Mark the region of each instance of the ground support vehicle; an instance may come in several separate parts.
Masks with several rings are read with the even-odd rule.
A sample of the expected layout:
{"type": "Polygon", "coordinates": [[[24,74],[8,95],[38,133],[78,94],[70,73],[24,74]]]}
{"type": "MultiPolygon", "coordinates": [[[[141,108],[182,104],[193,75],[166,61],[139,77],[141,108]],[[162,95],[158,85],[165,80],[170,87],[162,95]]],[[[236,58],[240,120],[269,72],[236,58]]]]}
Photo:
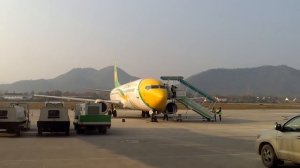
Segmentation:
{"type": "Polygon", "coordinates": [[[108,116],[106,107],[102,107],[102,104],[92,103],[84,103],[80,104],[77,104],[75,110],[75,118],[73,123],[75,129],[78,134],[84,133],[87,130],[96,130],[100,133],[102,134],[106,134],[108,129],[111,127],[111,115],[109,115],[108,116]]]}
{"type": "Polygon", "coordinates": [[[66,134],[65,135],[69,136],[70,122],[67,108],[63,107],[63,103],[59,103],[55,102],[56,103],[47,102],[45,107],[43,107],[40,111],[40,116],[38,121],[37,122],[38,131],[38,135],[42,135],[43,132],[63,132],[66,134]]]}
{"type": "Polygon", "coordinates": [[[21,132],[21,131],[25,131],[30,129],[30,124],[29,111],[28,104],[22,103],[13,103],[9,105],[11,106],[1,107],[0,108],[0,130],[4,130],[8,133],[14,133],[18,136],[20,136],[21,132]]]}

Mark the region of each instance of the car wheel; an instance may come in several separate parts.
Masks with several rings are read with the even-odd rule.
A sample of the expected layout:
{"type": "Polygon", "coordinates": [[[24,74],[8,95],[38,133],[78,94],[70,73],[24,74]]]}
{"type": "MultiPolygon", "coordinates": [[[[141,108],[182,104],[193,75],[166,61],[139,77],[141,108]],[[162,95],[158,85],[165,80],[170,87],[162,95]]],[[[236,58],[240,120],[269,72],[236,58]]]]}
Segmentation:
{"type": "Polygon", "coordinates": [[[265,166],[270,168],[275,167],[277,166],[278,160],[276,155],[272,146],[268,144],[267,144],[263,146],[261,150],[261,155],[262,161],[265,166]]]}

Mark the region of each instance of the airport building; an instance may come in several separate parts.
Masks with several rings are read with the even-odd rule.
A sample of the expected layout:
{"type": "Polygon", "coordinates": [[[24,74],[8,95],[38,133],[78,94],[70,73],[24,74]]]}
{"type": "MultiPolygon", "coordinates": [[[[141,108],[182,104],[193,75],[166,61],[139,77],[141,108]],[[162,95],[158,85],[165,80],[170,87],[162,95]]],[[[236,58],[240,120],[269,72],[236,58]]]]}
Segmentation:
{"type": "Polygon", "coordinates": [[[1,96],[3,100],[30,100],[32,99],[32,95],[25,94],[21,93],[6,93],[1,96]]]}

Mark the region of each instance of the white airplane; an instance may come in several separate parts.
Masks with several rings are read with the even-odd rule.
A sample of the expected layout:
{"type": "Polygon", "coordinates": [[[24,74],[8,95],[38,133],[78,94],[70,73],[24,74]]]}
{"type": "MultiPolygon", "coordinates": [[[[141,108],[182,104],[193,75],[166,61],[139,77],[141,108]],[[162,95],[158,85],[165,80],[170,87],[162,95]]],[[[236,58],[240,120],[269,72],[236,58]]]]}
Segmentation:
{"type": "MultiPolygon", "coordinates": [[[[167,101],[168,97],[168,91],[165,85],[159,80],[150,78],[142,79],[137,80],[126,84],[120,85],[118,78],[117,68],[118,67],[114,66],[114,78],[115,88],[110,91],[110,100],[96,99],[86,99],[82,98],[62,97],[58,96],[38,95],[33,95],[36,97],[40,97],[61,99],[65,99],[69,100],[90,102],[101,103],[104,108],[102,109],[108,109],[108,105],[112,105],[109,113],[112,113],[115,118],[117,116],[117,112],[113,106],[119,106],[126,109],[138,110],[142,111],[142,117],[150,117],[149,111],[162,112],[166,111],[169,113],[175,113],[177,108],[175,103],[167,101]]],[[[101,90],[100,88],[95,90],[101,90]]]]}

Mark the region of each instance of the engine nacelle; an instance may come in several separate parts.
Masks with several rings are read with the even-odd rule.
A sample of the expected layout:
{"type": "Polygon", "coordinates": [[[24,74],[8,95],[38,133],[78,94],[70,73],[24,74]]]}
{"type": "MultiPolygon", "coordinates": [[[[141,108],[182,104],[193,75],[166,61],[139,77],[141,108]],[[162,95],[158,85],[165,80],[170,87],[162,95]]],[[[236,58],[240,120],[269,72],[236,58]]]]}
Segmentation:
{"type": "Polygon", "coordinates": [[[101,112],[103,113],[106,113],[108,110],[108,105],[104,102],[100,100],[97,100],[94,102],[101,105],[101,110],[102,108],[101,112]]]}
{"type": "Polygon", "coordinates": [[[175,103],[171,102],[169,102],[166,107],[166,112],[169,114],[173,114],[177,112],[177,105],[175,103]]]}

